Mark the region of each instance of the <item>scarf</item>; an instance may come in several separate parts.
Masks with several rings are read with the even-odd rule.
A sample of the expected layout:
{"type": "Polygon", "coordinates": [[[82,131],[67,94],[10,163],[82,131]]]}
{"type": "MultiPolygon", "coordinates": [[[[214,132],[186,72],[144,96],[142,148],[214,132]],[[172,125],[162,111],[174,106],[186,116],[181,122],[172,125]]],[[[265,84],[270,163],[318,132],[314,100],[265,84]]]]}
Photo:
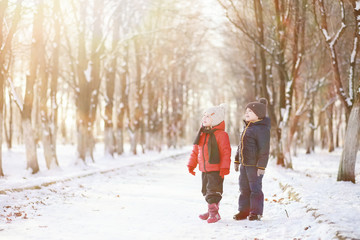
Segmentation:
{"type": "Polygon", "coordinates": [[[208,148],[209,163],[212,164],[219,164],[220,162],[220,157],[219,153],[218,146],[214,132],[218,130],[219,129],[206,129],[205,127],[201,127],[198,132],[198,133],[194,142],[194,144],[198,145],[199,143],[201,132],[205,133],[210,135],[207,146],[208,148]]]}

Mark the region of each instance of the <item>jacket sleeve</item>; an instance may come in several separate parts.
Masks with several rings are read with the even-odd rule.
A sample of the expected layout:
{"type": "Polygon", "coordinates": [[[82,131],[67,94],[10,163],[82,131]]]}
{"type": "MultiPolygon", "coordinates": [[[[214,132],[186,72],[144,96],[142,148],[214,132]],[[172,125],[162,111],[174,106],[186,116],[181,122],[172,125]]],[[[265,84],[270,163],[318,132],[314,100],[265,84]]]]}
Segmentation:
{"type": "Polygon", "coordinates": [[[266,168],[268,162],[270,145],[270,129],[268,128],[264,128],[266,129],[261,129],[261,131],[259,131],[258,130],[256,139],[258,148],[257,157],[257,168],[264,169],[266,168]]]}
{"type": "Polygon", "coordinates": [[[235,161],[233,162],[238,163],[240,163],[240,157],[239,159],[240,155],[241,147],[242,146],[238,145],[235,157],[235,161]]]}
{"type": "Polygon", "coordinates": [[[225,132],[223,132],[221,136],[220,141],[218,144],[220,155],[220,168],[230,169],[231,159],[231,147],[228,134],[225,132]]]}
{"type": "Polygon", "coordinates": [[[199,148],[198,150],[198,145],[194,144],[193,147],[192,154],[191,152],[190,158],[188,162],[187,166],[191,166],[195,168],[196,168],[196,167],[198,163],[198,154],[199,148]]]}

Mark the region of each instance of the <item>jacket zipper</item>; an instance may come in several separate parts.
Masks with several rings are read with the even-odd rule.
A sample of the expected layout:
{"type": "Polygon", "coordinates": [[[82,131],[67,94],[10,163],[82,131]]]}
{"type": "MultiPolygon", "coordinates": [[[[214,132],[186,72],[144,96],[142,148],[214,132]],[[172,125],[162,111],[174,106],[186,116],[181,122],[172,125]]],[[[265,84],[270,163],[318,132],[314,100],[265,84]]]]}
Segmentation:
{"type": "Polygon", "coordinates": [[[243,149],[244,146],[243,141],[245,134],[247,129],[251,123],[250,121],[243,132],[241,139],[241,161],[243,166],[244,164],[243,149]]]}
{"type": "MultiPolygon", "coordinates": [[[[253,166],[251,165],[245,165],[244,161],[243,152],[243,148],[244,146],[243,141],[247,128],[251,125],[249,124],[254,123],[262,120],[258,120],[256,121],[250,121],[243,132],[241,140],[241,159],[242,165],[247,166],[253,166]]],[[[254,166],[256,166],[255,164],[254,166]]]]}
{"type": "Polygon", "coordinates": [[[204,167],[205,172],[207,172],[206,167],[206,162],[204,154],[204,149],[206,142],[206,141],[208,134],[206,133],[204,142],[202,152],[203,157],[204,167]]]}

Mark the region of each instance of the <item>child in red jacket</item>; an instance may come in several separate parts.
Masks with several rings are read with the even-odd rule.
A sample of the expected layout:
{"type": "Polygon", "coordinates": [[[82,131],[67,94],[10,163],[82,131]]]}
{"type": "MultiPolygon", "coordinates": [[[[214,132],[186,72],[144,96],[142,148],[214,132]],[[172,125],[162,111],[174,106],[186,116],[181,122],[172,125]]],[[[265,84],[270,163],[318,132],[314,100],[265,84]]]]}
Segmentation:
{"type": "Polygon", "coordinates": [[[202,118],[202,125],[195,140],[192,152],[187,166],[190,173],[195,175],[194,169],[195,169],[199,163],[199,169],[202,173],[202,192],[208,205],[208,212],[198,216],[203,220],[207,220],[208,223],[213,223],[219,221],[221,218],[218,212],[219,210],[219,203],[222,198],[224,176],[229,174],[231,159],[230,161],[231,153],[231,148],[228,135],[225,131],[225,105],[223,105],[212,107],[206,110],[202,118]]]}

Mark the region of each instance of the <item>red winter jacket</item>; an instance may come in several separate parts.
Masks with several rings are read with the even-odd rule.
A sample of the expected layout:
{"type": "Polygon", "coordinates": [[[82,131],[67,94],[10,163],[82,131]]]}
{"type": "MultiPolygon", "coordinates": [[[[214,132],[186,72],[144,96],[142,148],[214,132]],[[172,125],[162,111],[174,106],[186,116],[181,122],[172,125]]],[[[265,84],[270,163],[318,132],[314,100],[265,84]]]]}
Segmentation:
{"type": "Polygon", "coordinates": [[[199,164],[199,170],[203,172],[220,171],[221,168],[230,169],[231,157],[231,148],[229,139],[228,135],[225,131],[225,123],[224,121],[211,129],[219,129],[214,132],[217,142],[219,151],[220,159],[220,164],[209,164],[208,149],[207,145],[210,135],[202,132],[200,136],[199,144],[194,146],[189,160],[188,165],[196,168],[197,164],[199,164]]]}

